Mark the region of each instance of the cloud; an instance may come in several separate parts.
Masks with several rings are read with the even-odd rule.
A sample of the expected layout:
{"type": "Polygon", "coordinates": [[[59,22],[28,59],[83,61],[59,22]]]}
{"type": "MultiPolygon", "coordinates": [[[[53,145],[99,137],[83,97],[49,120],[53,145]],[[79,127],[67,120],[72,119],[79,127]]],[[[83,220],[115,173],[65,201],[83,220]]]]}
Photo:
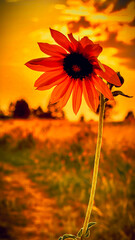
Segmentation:
{"type": "Polygon", "coordinates": [[[119,51],[113,55],[120,58],[121,58],[127,61],[124,63],[130,68],[134,68],[135,54],[134,55],[135,49],[135,39],[132,39],[130,43],[131,44],[127,44],[121,41],[118,41],[117,38],[117,34],[118,36],[117,32],[108,32],[108,38],[106,41],[102,41],[98,42],[100,43],[102,47],[108,48],[112,48],[112,47],[117,49],[119,51]]]}
{"type": "Polygon", "coordinates": [[[135,19],[134,17],[133,21],[132,21],[127,25],[131,26],[135,26],[135,19]]]}
{"type": "MultiPolygon", "coordinates": [[[[121,11],[119,10],[124,9],[125,9],[131,1],[132,2],[134,1],[132,0],[114,0],[113,3],[113,7],[111,12],[121,11]]],[[[99,11],[99,12],[104,10],[108,8],[112,3],[112,0],[105,0],[104,2],[101,0],[97,1],[95,1],[94,5],[97,11],[99,11]]]]}
{"type": "Polygon", "coordinates": [[[79,32],[79,30],[81,27],[84,28],[89,28],[91,25],[89,21],[88,22],[84,16],[81,16],[79,20],[80,21],[72,21],[68,22],[68,26],[69,32],[76,33],[74,32],[79,32]]]}
{"type": "Polygon", "coordinates": [[[114,5],[113,10],[112,8],[112,12],[118,11],[127,7],[129,3],[133,1],[134,0],[117,0],[115,4],[114,5]]]}
{"type": "Polygon", "coordinates": [[[110,4],[112,2],[109,0],[107,0],[104,2],[101,0],[97,1],[95,1],[94,5],[97,11],[101,11],[106,9],[106,7],[107,9],[110,4]]]}

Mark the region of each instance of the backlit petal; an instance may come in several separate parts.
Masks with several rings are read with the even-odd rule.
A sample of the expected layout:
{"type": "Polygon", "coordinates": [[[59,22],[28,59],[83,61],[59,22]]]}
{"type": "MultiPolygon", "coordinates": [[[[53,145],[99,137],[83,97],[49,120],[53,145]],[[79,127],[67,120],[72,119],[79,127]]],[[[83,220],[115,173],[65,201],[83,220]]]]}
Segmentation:
{"type": "Polygon", "coordinates": [[[86,37],[83,37],[80,41],[80,42],[83,47],[83,48],[87,46],[88,45],[93,45],[94,44],[89,38],[85,36],[86,37]]]}
{"type": "Polygon", "coordinates": [[[34,85],[36,87],[37,87],[49,84],[55,80],[56,78],[56,80],[62,76],[65,75],[64,71],[62,70],[60,71],[56,71],[44,73],[37,79],[34,85]]]}
{"type": "Polygon", "coordinates": [[[96,76],[94,76],[93,79],[92,79],[95,86],[98,91],[102,93],[105,97],[111,100],[113,100],[114,99],[112,94],[106,83],[104,83],[102,79],[96,76]]]}
{"type": "Polygon", "coordinates": [[[50,79],[50,81],[48,80],[49,81],[44,84],[39,85],[36,89],[37,90],[42,90],[40,91],[45,90],[47,90],[63,82],[64,81],[66,76],[64,75],[62,76],[61,76],[50,79]]]}
{"type": "Polygon", "coordinates": [[[46,58],[38,58],[40,59],[35,59],[28,61],[30,62],[25,63],[26,66],[33,70],[38,71],[45,72],[46,70],[44,66],[39,64],[46,58]]]}
{"type": "Polygon", "coordinates": [[[72,92],[75,82],[74,80],[70,80],[71,82],[67,90],[64,95],[60,100],[59,104],[62,109],[66,104],[68,101],[72,92]]]}
{"type": "Polygon", "coordinates": [[[63,65],[63,60],[60,58],[49,57],[47,58],[42,58],[34,59],[30,61],[25,64],[26,66],[33,70],[39,71],[43,71],[44,72],[48,70],[48,68],[52,68],[50,69],[53,70],[53,68],[60,67],[63,65]]]}
{"type": "Polygon", "coordinates": [[[67,90],[70,85],[71,81],[69,77],[65,76],[65,77],[64,81],[55,87],[51,95],[51,102],[54,103],[58,101],[59,99],[63,97],[67,90]]]}
{"type": "Polygon", "coordinates": [[[89,56],[94,56],[98,57],[99,55],[102,51],[102,47],[98,44],[95,44],[91,45],[87,45],[84,49],[85,52],[89,54],[89,56]]]}
{"type": "Polygon", "coordinates": [[[73,47],[72,47],[74,51],[81,52],[83,49],[80,43],[81,42],[78,42],[73,36],[71,32],[69,35],[68,33],[68,36],[73,45],[73,47]]]}
{"type": "Polygon", "coordinates": [[[121,86],[121,82],[120,82],[119,78],[114,70],[107,66],[103,64],[102,64],[105,69],[105,72],[104,72],[101,70],[97,70],[97,74],[101,77],[103,78],[110,83],[113,84],[117,86],[121,86]]]}
{"type": "Polygon", "coordinates": [[[69,34],[68,35],[68,36],[70,40],[74,45],[78,46],[78,42],[74,37],[72,33],[71,33],[69,34]]]}
{"type": "Polygon", "coordinates": [[[96,112],[97,108],[99,104],[99,96],[92,82],[90,81],[92,80],[86,80],[84,81],[83,82],[83,89],[84,97],[88,106],[93,110],[96,112]]]}
{"type": "Polygon", "coordinates": [[[105,68],[104,68],[102,63],[98,60],[97,61],[99,65],[99,66],[104,73],[106,71],[105,68]]]}
{"type": "Polygon", "coordinates": [[[57,43],[64,48],[70,52],[72,48],[72,44],[70,42],[67,37],[58,31],[51,29],[50,28],[51,34],[52,36],[56,43],[57,43]]]}
{"type": "Polygon", "coordinates": [[[76,115],[77,113],[78,112],[81,105],[82,97],[82,81],[78,79],[78,80],[75,81],[75,83],[73,91],[72,100],[73,110],[76,115]]]}
{"type": "Polygon", "coordinates": [[[53,56],[64,55],[68,53],[64,50],[64,49],[57,45],[54,45],[46,43],[40,43],[42,42],[38,43],[39,47],[40,47],[41,51],[48,55],[53,56]]]}

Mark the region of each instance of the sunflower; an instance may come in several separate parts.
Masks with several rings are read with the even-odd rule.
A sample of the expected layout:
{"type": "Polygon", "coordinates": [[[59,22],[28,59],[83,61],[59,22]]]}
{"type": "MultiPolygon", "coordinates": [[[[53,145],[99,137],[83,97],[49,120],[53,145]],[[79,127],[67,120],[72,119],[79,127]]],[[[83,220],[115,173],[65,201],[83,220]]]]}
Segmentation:
{"type": "Polygon", "coordinates": [[[68,38],[64,35],[58,31],[50,29],[51,35],[52,37],[58,45],[49,44],[47,43],[38,43],[41,51],[50,56],[44,58],[34,59],[26,63],[26,66],[34,70],[44,72],[36,81],[34,86],[39,90],[47,90],[55,86],[52,92],[51,97],[51,104],[59,101],[61,108],[65,106],[72,92],[72,104],[74,113],[77,114],[82,102],[82,95],[83,93],[86,102],[89,107],[94,111],[96,111],[99,104],[99,93],[101,93],[108,99],[113,100],[113,96],[109,88],[103,79],[112,84],[116,86],[120,86],[121,84],[119,78],[114,70],[107,66],[101,63],[97,58],[102,51],[102,47],[98,44],[93,43],[89,38],[85,36],[80,40],[77,41],[73,36],[72,33],[68,34],[68,38]]]}

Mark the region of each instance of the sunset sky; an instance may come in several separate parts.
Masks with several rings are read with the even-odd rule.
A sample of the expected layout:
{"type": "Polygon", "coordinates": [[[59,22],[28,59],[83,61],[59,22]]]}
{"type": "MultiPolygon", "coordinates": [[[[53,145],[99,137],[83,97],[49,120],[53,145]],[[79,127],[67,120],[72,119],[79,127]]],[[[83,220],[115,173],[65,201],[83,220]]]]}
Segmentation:
{"type": "MultiPolygon", "coordinates": [[[[0,0],[0,11],[1,25],[0,29],[1,33],[0,58],[0,109],[6,112],[10,103],[22,98],[26,100],[33,109],[40,105],[45,111],[49,100],[52,90],[42,91],[36,91],[34,88],[34,82],[41,74],[40,72],[32,71],[23,64],[32,59],[46,56],[39,49],[37,42],[55,43],[51,37],[49,29],[50,27],[60,31],[65,34],[72,32],[76,38],[80,37],[87,36],[92,40],[99,43],[103,48],[103,52],[101,53],[99,58],[101,62],[108,65],[116,71],[119,71],[126,81],[120,90],[126,94],[134,96],[134,98],[130,99],[119,96],[116,99],[116,106],[113,112],[113,120],[122,120],[130,109],[135,112],[135,25],[135,0],[46,0],[0,0]]],[[[69,120],[77,120],[83,113],[88,121],[90,118],[97,120],[97,116],[88,108],[84,100],[77,116],[74,115],[71,105],[71,98],[64,110],[69,120]]]]}

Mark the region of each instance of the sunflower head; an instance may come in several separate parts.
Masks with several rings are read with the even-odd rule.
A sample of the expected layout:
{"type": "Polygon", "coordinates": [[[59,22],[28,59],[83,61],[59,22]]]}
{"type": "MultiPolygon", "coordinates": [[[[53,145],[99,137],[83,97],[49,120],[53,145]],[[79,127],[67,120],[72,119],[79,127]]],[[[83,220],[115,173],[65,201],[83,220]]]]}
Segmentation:
{"type": "Polygon", "coordinates": [[[77,41],[72,34],[68,34],[68,38],[64,35],[58,31],[50,29],[51,35],[57,44],[39,43],[40,50],[50,56],[38,59],[34,59],[26,63],[26,66],[34,70],[43,72],[43,74],[36,80],[35,85],[36,89],[41,90],[46,90],[51,88],[55,86],[51,95],[51,102],[54,103],[58,101],[61,107],[65,106],[71,94],[72,94],[72,100],[73,110],[76,115],[81,105],[82,97],[83,94],[87,104],[92,110],[96,111],[99,104],[99,93],[101,93],[108,99],[113,100],[113,96],[105,81],[116,86],[120,86],[121,82],[115,71],[109,67],[101,63],[98,59],[99,54],[102,52],[102,47],[98,44],[93,43],[89,38],[85,36],[80,40],[77,41]]]}
{"type": "Polygon", "coordinates": [[[73,52],[69,54],[64,58],[63,65],[63,67],[65,71],[68,75],[70,77],[74,79],[78,79],[82,80],[88,76],[93,72],[93,66],[90,62],[86,57],[84,57],[82,53],[74,52],[73,52]]]}

